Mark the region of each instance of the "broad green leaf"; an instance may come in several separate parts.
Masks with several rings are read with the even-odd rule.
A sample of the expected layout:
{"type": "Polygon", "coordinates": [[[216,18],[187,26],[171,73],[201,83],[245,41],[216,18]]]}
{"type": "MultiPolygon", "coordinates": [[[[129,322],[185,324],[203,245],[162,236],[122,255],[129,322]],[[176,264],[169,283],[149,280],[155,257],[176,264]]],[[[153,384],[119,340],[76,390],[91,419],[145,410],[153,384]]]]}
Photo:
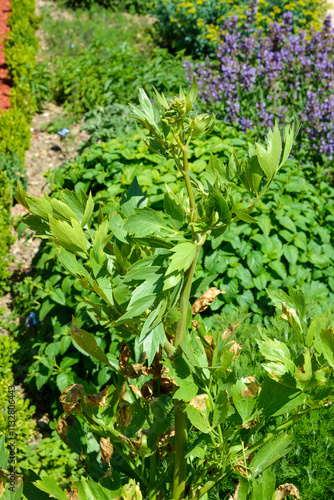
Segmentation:
{"type": "Polygon", "coordinates": [[[280,278],[284,279],[287,277],[287,273],[284,263],[279,260],[275,260],[270,262],[269,261],[269,266],[272,270],[276,272],[280,278]]]}
{"type": "Polygon", "coordinates": [[[190,404],[187,404],[186,410],[188,418],[193,426],[196,428],[201,432],[205,433],[205,434],[210,432],[210,427],[207,422],[206,417],[206,412],[201,412],[196,408],[190,404]]]}
{"type": "Polygon", "coordinates": [[[213,428],[220,424],[224,422],[227,416],[230,404],[229,401],[228,396],[226,391],[221,391],[218,395],[218,396],[214,401],[214,402],[213,425],[212,423],[213,428]]]}
{"type": "MultiPolygon", "coordinates": [[[[261,411],[261,414],[265,417],[270,416],[274,417],[288,413],[293,411],[294,409],[303,404],[306,398],[306,394],[295,388],[283,385],[270,378],[266,378],[263,383],[258,402],[258,407],[261,411]]],[[[291,377],[292,384],[294,381],[291,377]]]]}
{"type": "Polygon", "coordinates": [[[166,277],[171,274],[175,271],[186,271],[191,265],[195,257],[197,248],[196,244],[191,242],[182,243],[178,244],[170,250],[174,253],[170,257],[170,263],[166,272],[166,277]]]}
{"type": "Polygon", "coordinates": [[[72,319],[72,323],[70,333],[76,343],[88,354],[102,363],[106,364],[108,366],[112,367],[106,355],[100,348],[97,344],[94,336],[88,332],[82,329],[79,329],[73,316],[72,319]]]}
{"type": "Polygon", "coordinates": [[[63,248],[61,248],[59,254],[59,259],[61,263],[64,267],[68,271],[74,276],[78,278],[87,277],[89,273],[88,272],[77,259],[75,255],[68,251],[63,248]]]}
{"type": "Polygon", "coordinates": [[[253,472],[254,477],[265,470],[265,469],[278,460],[288,452],[288,448],[291,442],[291,438],[286,434],[280,436],[266,445],[256,453],[250,465],[253,472]]]}
{"type": "Polygon", "coordinates": [[[87,241],[84,233],[79,222],[74,219],[71,220],[72,225],[71,225],[64,221],[57,221],[54,217],[49,217],[50,228],[52,233],[55,237],[53,241],[60,246],[67,250],[71,252],[80,253],[87,253],[88,242],[87,241]]]}
{"type": "Polygon", "coordinates": [[[241,418],[243,423],[247,423],[250,419],[253,413],[256,403],[256,397],[248,395],[247,388],[247,384],[240,379],[232,386],[231,391],[233,402],[241,418]]]}
{"type": "Polygon", "coordinates": [[[156,300],[156,294],[152,294],[140,297],[136,300],[128,305],[126,313],[119,318],[117,322],[123,322],[126,320],[131,320],[138,316],[139,316],[147,310],[153,305],[156,300]]]}
{"type": "Polygon", "coordinates": [[[257,220],[251,216],[249,214],[238,208],[236,206],[231,196],[232,206],[232,210],[239,219],[245,222],[250,223],[257,223],[257,220]]]}
{"type": "Polygon", "coordinates": [[[256,142],[256,152],[258,159],[260,165],[268,180],[271,181],[274,176],[279,164],[280,159],[282,150],[282,145],[281,138],[277,122],[275,124],[274,131],[270,130],[267,136],[266,141],[266,147],[256,142]]]}
{"type": "Polygon", "coordinates": [[[263,365],[266,370],[270,372],[273,371],[277,371],[281,375],[288,372],[293,375],[296,369],[295,365],[291,359],[291,355],[289,350],[287,346],[282,342],[275,339],[270,339],[263,333],[261,333],[262,341],[257,339],[257,343],[258,343],[261,354],[268,360],[274,362],[274,364],[271,363],[263,365]]]}
{"type": "Polygon", "coordinates": [[[37,487],[51,496],[58,500],[68,500],[68,498],[66,494],[63,490],[61,490],[57,484],[57,481],[52,477],[47,475],[46,472],[42,472],[40,478],[40,480],[34,482],[33,484],[37,487]]]}
{"type": "Polygon", "coordinates": [[[297,381],[305,383],[312,379],[312,366],[310,353],[309,349],[305,349],[304,354],[304,358],[303,371],[301,374],[299,371],[294,374],[294,377],[297,381]]]}
{"type": "Polygon", "coordinates": [[[48,196],[48,200],[52,208],[53,215],[56,219],[65,220],[70,223],[72,218],[79,221],[78,217],[77,216],[73,210],[67,205],[61,201],[60,201],[55,198],[49,198],[48,196]]]}
{"type": "Polygon", "coordinates": [[[251,500],[271,500],[275,491],[276,480],[276,476],[271,472],[270,468],[266,468],[259,480],[253,479],[252,484],[252,496],[251,500]]]}
{"type": "Polygon", "coordinates": [[[148,199],[146,193],[143,193],[139,185],[136,177],[135,176],[128,190],[122,195],[120,203],[121,208],[123,213],[125,217],[129,217],[131,215],[135,213],[135,208],[142,208],[146,207],[148,199]]]}
{"type": "Polygon", "coordinates": [[[134,214],[130,215],[125,224],[124,229],[135,236],[141,238],[149,235],[154,234],[160,233],[163,229],[167,229],[167,232],[174,233],[176,232],[173,229],[167,226],[165,221],[160,213],[150,208],[145,208],[141,209],[137,209],[134,214]]]}
{"type": "Polygon", "coordinates": [[[283,245],[283,254],[290,264],[292,265],[296,264],[296,263],[298,259],[298,255],[299,253],[297,248],[293,245],[283,245]]]}
{"type": "Polygon", "coordinates": [[[210,195],[214,199],[216,208],[219,215],[219,222],[221,222],[224,224],[229,225],[231,222],[231,213],[229,209],[228,205],[226,201],[219,191],[215,188],[211,190],[210,195]]]}
{"type": "Polygon", "coordinates": [[[185,214],[185,212],[181,206],[173,199],[167,194],[165,194],[164,199],[164,209],[166,213],[170,216],[173,222],[174,229],[179,230],[182,226],[184,223],[186,219],[185,214]]]}
{"type": "Polygon", "coordinates": [[[292,125],[288,125],[285,127],[284,148],[282,159],[280,164],[278,168],[280,168],[284,165],[290,154],[294,140],[298,134],[300,126],[296,118],[295,118],[293,123],[292,125]]]}

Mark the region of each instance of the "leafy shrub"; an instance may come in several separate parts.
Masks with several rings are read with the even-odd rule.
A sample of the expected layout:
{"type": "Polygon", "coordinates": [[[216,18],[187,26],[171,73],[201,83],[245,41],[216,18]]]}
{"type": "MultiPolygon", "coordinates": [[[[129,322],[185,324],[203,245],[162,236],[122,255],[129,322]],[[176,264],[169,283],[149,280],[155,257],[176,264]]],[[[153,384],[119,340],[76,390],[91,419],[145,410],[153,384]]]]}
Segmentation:
{"type": "Polygon", "coordinates": [[[227,230],[223,237],[207,245],[203,262],[203,269],[206,274],[220,275],[214,284],[227,292],[222,300],[217,299],[212,309],[223,305],[223,310],[229,310],[239,304],[261,314],[259,307],[266,315],[270,312],[265,306],[265,288],[272,289],[286,287],[290,285],[296,286],[303,291],[310,301],[316,301],[330,304],[334,298],[334,253],[333,248],[334,226],[334,190],[325,179],[318,181],[314,186],[308,179],[308,170],[303,174],[302,168],[297,166],[296,161],[290,161],[284,170],[277,175],[268,199],[266,194],[263,205],[259,203],[253,216],[259,220],[258,226],[249,226],[246,232],[242,224],[227,230]]]}
{"type": "Polygon", "coordinates": [[[324,23],[321,30],[310,35],[304,30],[294,34],[292,13],[283,14],[283,21],[281,25],[274,23],[263,33],[258,31],[250,24],[244,23],[242,32],[237,29],[237,19],[233,18],[223,25],[224,39],[217,49],[215,60],[194,64],[186,62],[190,81],[194,70],[199,82],[199,93],[204,106],[214,110],[221,119],[240,125],[241,129],[254,129],[261,133],[268,127],[272,127],[277,118],[281,124],[291,121],[293,113],[297,115],[302,125],[300,142],[309,155],[315,160],[334,159],[334,134],[332,126],[334,118],[334,102],[332,88],[334,73],[334,39],[329,17],[324,23]]]}
{"type": "Polygon", "coordinates": [[[179,60],[169,54],[166,50],[158,49],[144,57],[136,47],[130,46],[125,43],[118,47],[105,46],[99,41],[95,41],[82,51],[75,57],[70,56],[57,58],[52,62],[51,97],[57,104],[63,105],[67,111],[77,116],[100,106],[104,107],[114,103],[124,104],[134,100],[138,86],[149,88],[153,85],[159,89],[163,86],[168,93],[177,90],[178,86],[185,83],[185,73],[179,60]]]}
{"type": "Polygon", "coordinates": [[[58,0],[58,3],[62,6],[73,8],[89,8],[97,4],[110,9],[114,10],[127,11],[133,14],[134,13],[144,14],[148,13],[149,9],[148,10],[149,2],[146,0],[58,0]]]}
{"type": "MultiPolygon", "coordinates": [[[[27,195],[19,184],[16,199],[32,213],[26,219],[27,224],[42,237],[50,238],[59,249],[59,259],[72,276],[77,277],[80,285],[98,298],[98,305],[90,302],[85,306],[101,326],[113,326],[121,348],[117,359],[101,350],[92,334],[78,327],[73,317],[70,333],[75,342],[92,357],[102,362],[116,378],[115,383],[98,393],[93,383],[78,379],[63,392],[60,400],[66,413],[59,422],[58,431],[73,449],[79,450],[91,473],[88,481],[84,479],[73,488],[79,499],[86,497],[86,492],[95,490],[98,496],[125,496],[121,474],[132,480],[125,487],[136,498],[148,497],[200,498],[226,477],[237,475],[244,498],[268,499],[275,496],[275,477],[267,467],[286,453],[291,441],[286,431],[297,420],[313,410],[327,406],[333,399],[332,371],[334,354],[331,311],[308,322],[305,297],[290,286],[288,295],[281,290],[269,292],[270,299],[292,328],[293,343],[270,339],[261,328],[257,342],[262,358],[263,378],[256,379],[245,372],[239,377],[233,367],[241,346],[231,339],[237,325],[231,325],[222,333],[219,327],[215,333],[206,326],[200,315],[221,291],[212,287],[191,305],[189,299],[195,292],[208,287],[212,276],[193,282],[197,258],[208,234],[217,240],[233,222],[256,223],[250,212],[272,183],[275,174],[288,158],[295,135],[295,128],[286,128],[284,149],[278,127],[269,133],[265,147],[257,143],[248,147],[248,155],[240,162],[234,154],[226,167],[213,155],[200,180],[189,172],[188,147],[192,136],[204,135],[212,127],[213,119],[208,115],[186,118],[197,95],[195,80],[189,94],[180,93],[170,104],[159,93],[153,105],[144,92],[140,92],[141,109],[133,108],[135,116],[152,134],[146,138],[150,147],[164,158],[172,156],[185,181],[185,188],[177,194],[166,187],[163,212],[147,207],[147,197],[134,178],[129,189],[104,217],[102,213],[95,217],[93,196],[65,190],[59,199],[46,196],[42,199],[27,195]],[[273,417],[281,417],[283,423],[273,422],[273,417]],[[240,183],[249,191],[246,199],[240,183]],[[164,108],[161,119],[159,102],[164,108]]],[[[36,484],[42,490],[60,499],[65,495],[44,473],[36,484]]]]}
{"type": "MultiPolygon", "coordinates": [[[[249,226],[245,234],[245,227],[241,224],[227,230],[221,238],[211,243],[209,238],[204,248],[202,267],[198,266],[198,273],[213,275],[218,275],[215,285],[228,293],[216,300],[213,307],[229,310],[238,306],[250,307],[255,314],[270,313],[265,304],[265,288],[300,286],[311,300],[323,301],[324,305],[333,300],[334,284],[334,253],[332,248],[333,240],[334,216],[333,188],[329,186],[325,175],[315,177],[313,164],[300,166],[295,159],[288,162],[284,171],[278,173],[264,204],[260,203],[256,209],[256,217],[260,222],[258,226],[249,226]],[[221,241],[226,242],[222,248],[221,241]]],[[[82,188],[87,194],[90,190],[103,207],[109,207],[112,199],[121,195],[129,184],[132,176],[136,175],[140,183],[149,193],[154,206],[161,208],[165,181],[174,192],[179,189],[180,172],[172,169],[172,160],[166,161],[151,153],[143,143],[138,145],[138,135],[122,139],[114,139],[110,143],[91,146],[82,156],[51,173],[49,179],[52,190],[73,189],[78,193],[82,188]],[[153,160],[155,164],[153,171],[150,164],[153,160]]],[[[219,123],[204,147],[195,138],[189,156],[192,171],[201,178],[205,171],[211,153],[216,153],[225,164],[235,145],[245,149],[247,136],[219,123]]]]}
{"type": "Polygon", "coordinates": [[[27,183],[26,174],[25,168],[18,154],[14,150],[14,152],[7,154],[7,155],[0,153],[0,171],[6,171],[8,179],[12,184],[16,186],[18,178],[20,180],[22,185],[27,187],[27,183]]]}
{"type": "MultiPolygon", "coordinates": [[[[8,440],[11,440],[8,433],[9,421],[8,423],[9,386],[14,386],[14,379],[12,371],[13,358],[18,347],[17,343],[7,335],[0,334],[0,348],[2,359],[0,369],[0,402],[2,410],[0,414],[0,433],[6,435],[8,440]]],[[[34,406],[29,406],[29,401],[25,394],[23,398],[22,390],[17,390],[15,394],[15,415],[16,447],[16,455],[24,456],[29,443],[35,432],[35,424],[32,419],[35,408],[34,406]]]]}
{"type": "Polygon", "coordinates": [[[10,245],[14,240],[11,233],[11,229],[10,225],[11,219],[12,195],[12,187],[5,171],[0,171],[0,296],[2,296],[5,292],[9,290],[8,281],[10,274],[8,270],[9,258],[9,249],[10,245]]]}
{"type": "Polygon", "coordinates": [[[99,107],[88,112],[84,115],[83,120],[84,124],[82,128],[84,130],[88,133],[90,137],[89,142],[108,142],[112,139],[117,137],[121,138],[127,135],[131,135],[135,132],[135,128],[133,122],[130,118],[130,112],[129,107],[122,104],[115,103],[104,107],[99,107]]]}
{"type": "Polygon", "coordinates": [[[254,26],[260,29],[265,28],[274,21],[282,22],[282,15],[287,11],[292,13],[296,28],[309,26],[320,30],[322,17],[326,14],[326,2],[319,0],[307,6],[303,0],[297,0],[293,2],[289,0],[253,0],[249,2],[242,0],[235,1],[231,0],[199,0],[195,1],[173,0],[153,0],[152,14],[160,20],[153,26],[157,37],[164,45],[174,50],[186,49],[187,53],[199,57],[212,52],[219,41],[221,27],[225,20],[236,14],[239,18],[239,29],[242,25],[242,20],[247,19],[259,4],[254,21],[254,26]]]}

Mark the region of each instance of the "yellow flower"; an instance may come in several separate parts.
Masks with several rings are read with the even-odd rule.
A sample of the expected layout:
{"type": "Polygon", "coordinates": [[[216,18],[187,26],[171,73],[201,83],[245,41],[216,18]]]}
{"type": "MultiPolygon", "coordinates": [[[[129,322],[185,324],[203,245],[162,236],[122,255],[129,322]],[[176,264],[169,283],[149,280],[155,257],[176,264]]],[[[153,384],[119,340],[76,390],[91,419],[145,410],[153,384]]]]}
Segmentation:
{"type": "Polygon", "coordinates": [[[192,8],[188,10],[188,13],[193,14],[197,13],[196,12],[196,7],[192,7],[192,8]]]}

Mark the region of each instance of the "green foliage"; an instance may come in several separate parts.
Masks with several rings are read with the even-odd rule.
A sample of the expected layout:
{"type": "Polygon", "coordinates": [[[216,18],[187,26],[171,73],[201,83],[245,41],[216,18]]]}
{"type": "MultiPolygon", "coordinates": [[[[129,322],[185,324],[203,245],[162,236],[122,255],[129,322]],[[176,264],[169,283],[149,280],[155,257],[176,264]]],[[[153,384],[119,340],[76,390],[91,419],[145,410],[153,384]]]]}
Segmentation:
{"type": "MultiPolygon", "coordinates": [[[[174,50],[186,49],[187,53],[199,57],[212,52],[219,41],[220,37],[221,26],[224,20],[234,15],[238,16],[240,25],[247,16],[247,9],[253,10],[255,2],[227,0],[202,0],[198,1],[170,0],[153,0],[151,13],[160,20],[153,28],[156,38],[162,45],[174,50]]],[[[282,14],[287,11],[292,12],[296,27],[310,26],[317,30],[321,30],[321,21],[326,13],[326,2],[319,0],[306,7],[304,0],[293,1],[287,0],[259,0],[259,7],[256,17],[256,27],[260,30],[275,21],[282,22],[282,14]]]]}
{"type": "MultiPolygon", "coordinates": [[[[226,312],[240,306],[250,308],[255,314],[255,321],[263,314],[270,314],[274,311],[268,304],[265,289],[291,286],[301,286],[310,301],[317,300],[328,306],[333,297],[333,254],[331,246],[333,239],[334,192],[323,175],[315,176],[312,164],[300,165],[292,158],[277,175],[269,191],[253,211],[254,217],[260,222],[246,228],[246,224],[239,224],[230,228],[219,238],[214,241],[209,238],[205,245],[203,254],[197,266],[197,275],[216,275],[214,285],[228,292],[224,296],[219,296],[213,305],[214,310],[221,308],[226,312]]],[[[133,176],[137,177],[140,185],[148,191],[152,207],[162,208],[165,182],[176,193],[181,187],[181,174],[173,165],[173,160],[163,160],[159,155],[150,153],[144,144],[137,145],[138,136],[134,135],[126,138],[114,139],[106,144],[94,144],[73,162],[67,163],[49,175],[49,181],[53,192],[63,189],[91,191],[105,211],[114,197],[119,197],[130,184],[133,176]],[[151,167],[152,159],[156,165],[151,167]]],[[[201,179],[205,174],[211,153],[217,154],[220,160],[226,164],[234,146],[246,150],[247,136],[236,132],[233,128],[218,122],[212,134],[203,144],[196,137],[189,152],[189,163],[191,171],[201,179]]]]}
{"type": "Polygon", "coordinates": [[[75,116],[79,116],[86,112],[99,106],[106,106],[116,102],[122,104],[135,99],[136,91],[139,85],[149,88],[153,85],[160,89],[164,86],[170,92],[175,91],[179,85],[185,83],[185,74],[180,61],[169,54],[166,50],[156,49],[152,53],[145,57],[134,47],[126,44],[116,47],[103,46],[100,41],[95,41],[80,52],[79,57],[57,57],[52,64],[53,68],[51,80],[51,98],[58,104],[64,106],[66,110],[75,116]]]}
{"type": "Polygon", "coordinates": [[[3,113],[0,118],[0,152],[5,153],[17,152],[23,162],[24,159],[24,151],[29,147],[30,139],[29,123],[32,115],[36,109],[36,102],[32,94],[31,86],[35,64],[35,58],[38,44],[35,36],[35,32],[38,26],[38,20],[35,16],[34,11],[34,0],[14,0],[11,4],[12,13],[9,19],[9,25],[10,29],[7,40],[5,42],[5,55],[9,76],[13,83],[10,96],[11,104],[11,109],[3,113]]]}
{"type": "Polygon", "coordinates": [[[147,0],[58,0],[58,2],[61,6],[73,8],[91,8],[92,6],[99,5],[106,8],[110,9],[113,11],[127,11],[132,14],[137,13],[141,14],[145,14],[149,12],[147,0]]]}
{"type": "Polygon", "coordinates": [[[0,171],[5,171],[7,175],[9,181],[14,185],[16,185],[18,179],[20,179],[22,185],[27,189],[27,183],[25,167],[20,159],[18,154],[15,151],[7,155],[0,153],[0,171]]]}
{"type": "MultiPolygon", "coordinates": [[[[149,132],[141,137],[150,150],[167,160],[173,159],[184,180],[185,188],[175,194],[167,184],[161,211],[148,207],[148,199],[135,178],[129,188],[104,216],[101,209],[97,218],[91,193],[63,190],[58,199],[45,195],[41,199],[27,195],[19,183],[15,199],[31,212],[24,222],[40,236],[52,242],[59,250],[59,260],[64,267],[97,301],[83,299],[84,307],[101,327],[114,328],[115,338],[120,342],[118,358],[106,349],[92,333],[81,328],[73,316],[70,335],[79,348],[114,374],[113,384],[100,391],[91,383],[78,378],[63,391],[60,400],[66,413],[59,422],[58,431],[74,451],[79,451],[95,481],[106,479],[105,483],[76,484],[77,494],[81,498],[81,489],[95,488],[99,495],[114,493],[119,487],[120,474],[139,482],[136,497],[141,498],[141,491],[150,497],[200,498],[227,476],[238,474],[244,498],[275,498],[275,477],[267,468],[287,453],[291,440],[286,431],[296,420],[333,400],[331,370],[334,365],[334,349],[331,312],[318,316],[309,324],[306,318],[306,303],[304,295],[290,287],[288,292],[269,290],[269,296],[293,330],[297,349],[277,339],[271,339],[260,328],[257,342],[263,361],[264,375],[260,392],[255,377],[245,374],[239,379],[233,367],[240,346],[232,340],[236,326],[231,325],[222,333],[206,327],[200,315],[221,291],[213,287],[190,307],[189,297],[208,287],[211,276],[193,283],[196,262],[207,237],[220,238],[231,224],[241,221],[250,224],[257,222],[251,213],[272,184],[275,175],[289,157],[296,131],[295,127],[286,127],[284,145],[277,125],[268,135],[265,144],[248,144],[247,154],[240,160],[234,152],[226,165],[212,154],[201,177],[189,176],[188,149],[191,139],[210,132],[215,120],[207,114],[196,116],[190,113],[197,96],[197,86],[194,80],[189,93],[180,92],[171,102],[157,92],[153,104],[141,88],[139,95],[140,108],[132,106],[134,116],[149,132]],[[175,425],[175,434],[173,486],[169,487],[172,468],[164,447],[175,425]],[[268,430],[270,419],[284,415],[284,422],[268,430]],[[187,430],[199,432],[198,439],[187,442],[187,430]],[[217,471],[206,483],[205,478],[213,468],[217,471]],[[189,494],[184,492],[186,479],[190,485],[189,494]],[[112,471],[108,481],[107,463],[112,471]]],[[[66,498],[53,479],[42,475],[36,486],[57,498],[66,498]]]]}
{"type": "Polygon", "coordinates": [[[0,171],[0,297],[9,290],[8,277],[9,279],[10,274],[7,268],[9,263],[9,248],[11,243],[13,243],[14,239],[12,235],[10,226],[11,220],[12,194],[12,187],[5,171],[0,171]]]}
{"type": "Polygon", "coordinates": [[[256,314],[267,314],[271,311],[267,304],[265,288],[273,289],[290,286],[296,286],[303,291],[310,301],[316,301],[328,306],[333,300],[334,284],[333,275],[334,254],[333,250],[334,220],[333,188],[322,177],[312,184],[309,180],[311,173],[307,166],[299,167],[294,160],[289,160],[285,169],[278,173],[272,186],[272,191],[266,195],[253,212],[259,224],[251,226],[239,225],[229,229],[220,239],[208,243],[203,256],[203,273],[218,275],[215,285],[227,292],[222,299],[218,298],[212,309],[222,308],[226,313],[237,306],[248,307],[256,314]]]}
{"type": "MultiPolygon", "coordinates": [[[[0,347],[2,356],[2,360],[0,370],[0,402],[2,410],[0,417],[0,433],[7,436],[7,442],[11,439],[8,431],[9,423],[8,419],[9,415],[9,387],[14,385],[14,380],[12,371],[13,359],[19,345],[9,335],[0,335],[0,347]]],[[[24,456],[28,446],[29,442],[35,433],[35,424],[32,419],[33,414],[35,410],[35,406],[29,406],[29,399],[23,394],[21,390],[15,391],[15,409],[16,455],[24,456]]]]}

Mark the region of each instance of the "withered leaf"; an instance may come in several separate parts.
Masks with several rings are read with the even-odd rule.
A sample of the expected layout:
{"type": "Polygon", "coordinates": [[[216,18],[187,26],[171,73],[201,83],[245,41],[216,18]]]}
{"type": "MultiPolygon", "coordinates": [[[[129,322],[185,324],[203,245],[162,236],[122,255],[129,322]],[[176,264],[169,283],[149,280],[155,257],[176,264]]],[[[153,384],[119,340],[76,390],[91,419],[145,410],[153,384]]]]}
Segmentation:
{"type": "Polygon", "coordinates": [[[234,359],[238,358],[240,354],[239,352],[242,348],[242,346],[235,341],[233,340],[227,343],[227,345],[230,345],[231,343],[231,346],[229,350],[234,354],[235,354],[234,359]]]}
{"type": "Polygon", "coordinates": [[[255,397],[259,387],[255,380],[255,378],[254,376],[250,376],[246,378],[246,383],[248,384],[245,388],[241,390],[241,394],[244,398],[255,397]]]}
{"type": "Polygon", "coordinates": [[[206,394],[202,394],[197,396],[189,403],[191,405],[201,412],[204,412],[206,409],[206,404],[208,399],[208,395],[206,394]]]}
{"type": "Polygon", "coordinates": [[[113,454],[113,447],[111,443],[110,442],[110,437],[106,438],[106,439],[102,437],[100,439],[101,461],[109,463],[107,464],[110,465],[110,460],[113,454]]]}
{"type": "Polygon", "coordinates": [[[132,353],[129,347],[126,343],[121,343],[120,347],[119,362],[119,366],[121,370],[125,368],[129,363],[129,360],[132,355],[132,353]]]}
{"type": "Polygon", "coordinates": [[[141,447],[141,440],[139,440],[137,441],[132,438],[128,438],[128,437],[122,434],[119,434],[118,437],[124,442],[132,447],[136,450],[139,450],[141,447]]]}
{"type": "Polygon", "coordinates": [[[207,309],[210,305],[216,298],[219,295],[227,292],[220,290],[215,287],[212,287],[209,289],[197,299],[195,301],[192,307],[192,314],[194,315],[198,313],[202,312],[207,309]]]}
{"type": "Polygon", "coordinates": [[[79,500],[78,494],[78,490],[74,488],[71,485],[71,490],[69,491],[65,489],[66,495],[69,500],[79,500]]]}
{"type": "Polygon", "coordinates": [[[106,386],[102,391],[97,394],[89,395],[85,394],[85,403],[86,403],[94,407],[95,406],[100,406],[102,407],[107,406],[106,402],[106,398],[108,394],[108,386],[106,386]]]}
{"type": "Polygon", "coordinates": [[[75,424],[75,418],[71,415],[67,416],[65,416],[58,421],[55,425],[56,432],[57,432],[59,436],[65,444],[69,446],[67,440],[66,435],[68,431],[68,428],[74,426],[75,424]]]}
{"type": "Polygon", "coordinates": [[[132,405],[125,403],[120,407],[118,411],[119,413],[119,422],[120,426],[128,426],[130,423],[132,419],[131,408],[132,405]]]}
{"type": "Polygon", "coordinates": [[[292,484],[288,483],[279,486],[276,491],[275,494],[275,500],[282,500],[288,496],[289,495],[291,495],[298,499],[300,498],[299,490],[292,484]]]}
{"type": "Polygon", "coordinates": [[[146,366],[141,363],[131,363],[133,364],[129,364],[121,369],[121,372],[124,377],[134,379],[139,378],[141,375],[148,376],[148,371],[146,366]]]}
{"type": "Polygon", "coordinates": [[[82,384],[72,384],[65,389],[59,398],[59,400],[62,404],[63,408],[67,415],[70,415],[74,410],[81,411],[80,402],[81,398],[85,395],[82,384]]]}

